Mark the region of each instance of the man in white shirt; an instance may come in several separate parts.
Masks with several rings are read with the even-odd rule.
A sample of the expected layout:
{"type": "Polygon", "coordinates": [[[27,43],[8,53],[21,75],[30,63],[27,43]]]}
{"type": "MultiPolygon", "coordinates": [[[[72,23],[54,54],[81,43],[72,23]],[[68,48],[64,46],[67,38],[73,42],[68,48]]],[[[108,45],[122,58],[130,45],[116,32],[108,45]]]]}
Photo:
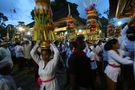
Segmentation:
{"type": "Polygon", "coordinates": [[[133,61],[134,59],[134,63],[133,66],[124,66],[123,70],[123,74],[125,78],[123,78],[127,81],[128,89],[129,90],[134,90],[135,88],[135,84],[134,86],[135,80],[135,17],[134,17],[130,19],[132,20],[127,24],[129,25],[126,25],[121,33],[121,36],[119,41],[120,41],[121,47],[126,53],[126,55],[132,58],[133,61]]]}

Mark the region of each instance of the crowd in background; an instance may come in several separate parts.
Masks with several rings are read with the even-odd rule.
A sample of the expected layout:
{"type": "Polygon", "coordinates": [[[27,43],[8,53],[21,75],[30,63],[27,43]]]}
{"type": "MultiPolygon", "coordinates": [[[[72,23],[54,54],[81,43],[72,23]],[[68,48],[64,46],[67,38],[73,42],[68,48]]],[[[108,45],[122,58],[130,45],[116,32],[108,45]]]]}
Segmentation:
{"type": "MultiPolygon", "coordinates": [[[[18,66],[18,71],[22,70],[23,69],[27,66],[31,69],[31,67],[34,67],[35,73],[35,77],[40,90],[61,90],[61,88],[60,84],[62,81],[58,79],[56,75],[58,70],[66,74],[66,78],[67,78],[64,85],[68,85],[69,86],[71,90],[102,90],[97,88],[101,85],[103,80],[105,84],[105,88],[108,90],[119,90],[120,84],[118,83],[123,82],[123,87],[126,85],[124,85],[126,82],[127,89],[124,90],[135,90],[134,86],[135,82],[133,76],[133,67],[134,51],[135,51],[132,45],[132,41],[134,44],[135,36],[135,27],[133,26],[128,27],[125,32],[126,36],[124,39],[122,39],[124,36],[117,39],[113,38],[110,39],[108,38],[100,40],[96,40],[92,41],[84,39],[86,38],[82,35],[78,35],[74,40],[68,40],[66,39],[62,41],[55,41],[50,44],[51,49],[45,49],[41,47],[41,41],[36,42],[36,43],[29,40],[27,40],[20,42],[9,42],[5,39],[6,40],[1,40],[0,53],[0,90],[17,90],[17,86],[16,85],[12,77],[11,76],[11,72],[13,68],[13,64],[18,66]],[[126,37],[130,39],[130,43],[125,43],[126,37]],[[127,45],[126,49],[124,46],[126,46],[127,45]]],[[[18,90],[20,90],[20,88],[18,88],[18,90]]]]}

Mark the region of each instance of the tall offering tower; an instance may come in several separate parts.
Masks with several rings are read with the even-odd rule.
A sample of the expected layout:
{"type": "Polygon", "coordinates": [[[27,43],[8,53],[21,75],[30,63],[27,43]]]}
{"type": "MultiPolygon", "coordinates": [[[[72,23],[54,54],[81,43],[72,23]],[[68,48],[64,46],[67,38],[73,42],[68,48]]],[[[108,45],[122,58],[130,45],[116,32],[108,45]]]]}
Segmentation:
{"type": "Polygon", "coordinates": [[[71,14],[71,9],[69,3],[68,5],[68,9],[69,13],[68,11],[67,22],[67,27],[68,29],[72,29],[75,28],[75,24],[74,19],[71,14]]]}
{"type": "Polygon", "coordinates": [[[53,32],[54,28],[52,17],[52,15],[53,17],[51,8],[50,4],[50,0],[35,0],[36,6],[34,12],[34,18],[35,22],[34,31],[34,38],[33,36],[34,41],[41,40],[42,40],[43,44],[44,44],[43,47],[46,47],[48,42],[49,41],[54,40],[54,36],[53,32]]]}
{"type": "Polygon", "coordinates": [[[66,19],[67,25],[67,29],[69,33],[68,33],[67,37],[68,39],[72,39],[72,38],[76,37],[76,33],[75,24],[75,19],[73,17],[71,13],[71,9],[69,3],[68,6],[68,15],[66,19]]]}
{"type": "Polygon", "coordinates": [[[96,40],[98,37],[98,21],[97,20],[98,16],[95,8],[97,6],[95,4],[91,4],[90,6],[86,8],[87,20],[87,22],[86,23],[90,33],[89,34],[89,39],[94,40],[96,40]]]}

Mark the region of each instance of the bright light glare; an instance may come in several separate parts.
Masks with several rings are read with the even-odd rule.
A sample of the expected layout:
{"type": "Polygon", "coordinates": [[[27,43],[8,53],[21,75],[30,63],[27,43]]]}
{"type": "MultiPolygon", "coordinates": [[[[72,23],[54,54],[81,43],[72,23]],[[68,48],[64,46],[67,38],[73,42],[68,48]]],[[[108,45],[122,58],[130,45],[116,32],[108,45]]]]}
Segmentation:
{"type": "Polygon", "coordinates": [[[55,0],[50,0],[50,2],[55,2],[55,0]]]}
{"type": "Polygon", "coordinates": [[[22,27],[20,27],[18,28],[20,32],[22,32],[26,30],[22,27]]]}
{"type": "Polygon", "coordinates": [[[122,21],[118,21],[120,22],[116,23],[120,26],[122,23],[122,21]]]}
{"type": "Polygon", "coordinates": [[[79,32],[82,32],[81,28],[80,30],[79,28],[79,32]]]}
{"type": "Polygon", "coordinates": [[[31,32],[27,32],[27,35],[31,35],[31,32]]]}
{"type": "Polygon", "coordinates": [[[65,32],[65,35],[69,34],[67,33],[69,32],[65,32]]]}
{"type": "Polygon", "coordinates": [[[103,31],[99,30],[99,34],[100,33],[103,31]]]}

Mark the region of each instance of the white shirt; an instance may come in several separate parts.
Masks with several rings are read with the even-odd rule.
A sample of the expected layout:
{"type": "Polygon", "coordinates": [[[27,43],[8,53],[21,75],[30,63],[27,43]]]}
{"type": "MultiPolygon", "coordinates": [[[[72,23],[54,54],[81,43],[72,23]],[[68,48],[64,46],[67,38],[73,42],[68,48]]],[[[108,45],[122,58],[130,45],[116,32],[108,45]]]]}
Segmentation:
{"type": "Polygon", "coordinates": [[[95,49],[96,50],[96,54],[99,54],[102,50],[101,46],[97,45],[95,49]]]}
{"type": "MultiPolygon", "coordinates": [[[[118,54],[113,50],[109,50],[108,53],[108,63],[113,65],[120,66],[120,64],[131,64],[134,62],[131,60],[130,59],[129,57],[123,58],[124,52],[122,50],[118,50],[119,52],[119,54],[118,54]]],[[[117,82],[118,76],[119,75],[121,70],[120,67],[113,67],[109,65],[107,65],[104,72],[105,72],[105,73],[112,81],[117,82]]]]}
{"type": "Polygon", "coordinates": [[[15,51],[16,57],[24,57],[24,50],[23,46],[19,45],[15,46],[15,51]]]}
{"type": "Polygon", "coordinates": [[[88,46],[84,49],[84,53],[85,52],[87,57],[90,58],[91,62],[90,64],[91,66],[92,71],[93,70],[97,69],[97,66],[96,61],[99,61],[99,59],[97,55],[94,51],[91,51],[88,47],[88,46]]]}
{"type": "Polygon", "coordinates": [[[29,59],[31,59],[30,50],[31,52],[31,43],[29,44],[25,44],[24,47],[24,58],[29,59]]]}
{"type": "MultiPolygon", "coordinates": [[[[31,51],[31,55],[33,59],[38,65],[39,67],[38,72],[39,76],[43,81],[53,79],[51,78],[55,77],[55,72],[58,60],[58,56],[60,56],[58,54],[54,54],[53,60],[52,58],[47,64],[46,66],[45,63],[42,58],[41,56],[40,58],[40,56],[36,54],[36,52],[39,46],[37,45],[35,45],[33,49],[31,51]]],[[[59,90],[58,84],[56,78],[51,81],[46,83],[42,83],[41,87],[40,85],[40,90],[43,90],[45,86],[46,90],[59,90]]]]}
{"type": "MultiPolygon", "coordinates": [[[[131,51],[135,52],[135,41],[131,41],[127,38],[126,33],[127,29],[128,31],[128,26],[126,25],[122,31],[121,35],[123,35],[119,38],[122,38],[118,41],[122,42],[119,44],[121,45],[121,49],[125,50],[127,55],[131,52],[133,52],[131,51]]],[[[135,77],[135,57],[133,57],[134,61],[133,67],[134,79],[135,77]]]]}
{"type": "Polygon", "coordinates": [[[97,55],[95,54],[97,53],[95,53],[92,51],[91,50],[90,57],[91,62],[92,60],[91,65],[91,69],[93,70],[97,69],[97,65],[96,61],[99,61],[99,59],[97,55]]]}

